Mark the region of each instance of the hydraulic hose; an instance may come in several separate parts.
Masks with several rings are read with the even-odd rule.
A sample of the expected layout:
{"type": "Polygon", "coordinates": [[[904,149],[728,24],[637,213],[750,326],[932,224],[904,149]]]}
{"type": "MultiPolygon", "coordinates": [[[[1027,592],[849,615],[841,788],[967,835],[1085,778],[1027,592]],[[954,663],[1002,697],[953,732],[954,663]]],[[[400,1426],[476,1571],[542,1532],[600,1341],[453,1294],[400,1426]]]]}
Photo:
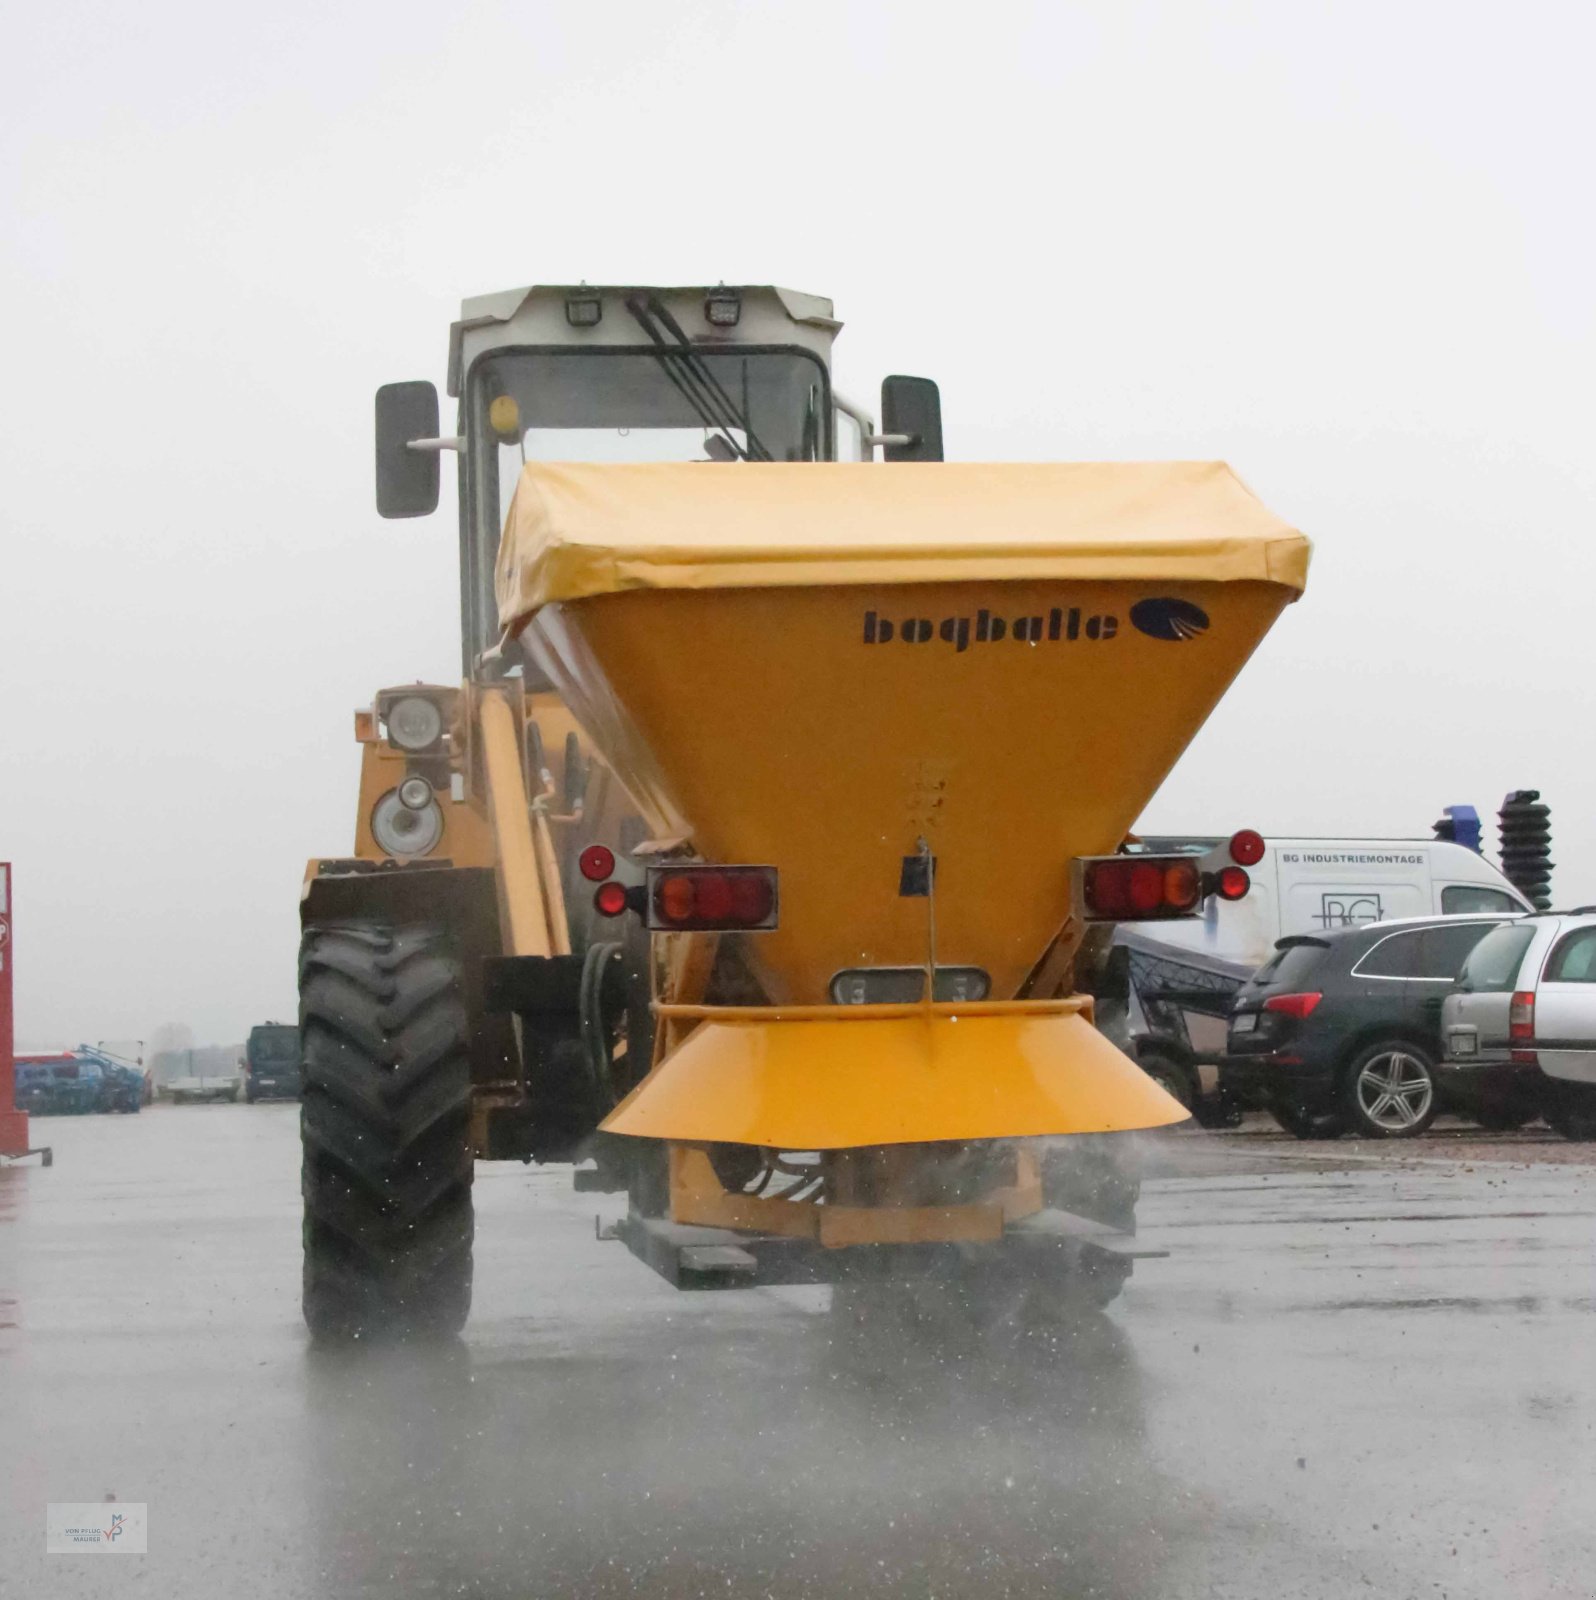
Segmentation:
{"type": "Polygon", "coordinates": [[[580,1032],[587,1069],[600,1103],[608,1107],[617,1102],[611,1069],[611,1052],[608,1031],[603,1014],[603,990],[605,971],[608,963],[619,957],[623,946],[616,942],[597,942],[589,946],[584,959],[579,988],[579,1010],[580,1032]]]}

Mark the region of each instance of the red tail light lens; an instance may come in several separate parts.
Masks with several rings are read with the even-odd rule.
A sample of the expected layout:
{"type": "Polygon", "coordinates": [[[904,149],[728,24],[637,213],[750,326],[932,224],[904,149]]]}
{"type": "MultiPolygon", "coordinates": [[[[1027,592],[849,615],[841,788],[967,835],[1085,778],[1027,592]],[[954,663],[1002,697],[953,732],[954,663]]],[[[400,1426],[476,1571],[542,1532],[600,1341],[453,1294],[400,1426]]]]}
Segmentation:
{"type": "Polygon", "coordinates": [[[1271,996],[1264,1001],[1263,1010],[1302,1019],[1308,1017],[1322,1000],[1322,992],[1304,992],[1299,993],[1271,996]]]}
{"type": "Polygon", "coordinates": [[[1201,898],[1201,874],[1196,864],[1188,861],[1179,861],[1165,866],[1163,873],[1163,896],[1165,905],[1178,912],[1189,912],[1195,910],[1201,898]]]}
{"type": "Polygon", "coordinates": [[[1509,1016],[1509,1038],[1513,1041],[1528,1041],[1534,1038],[1534,1019],[1535,997],[1532,991],[1519,991],[1512,995],[1509,1016]]]}
{"type": "Polygon", "coordinates": [[[1252,867],[1262,860],[1266,848],[1264,838],[1255,830],[1243,829],[1234,834],[1229,841],[1228,848],[1232,861],[1242,867],[1252,867]]]}
{"type": "Polygon", "coordinates": [[[583,877],[593,882],[601,883],[613,876],[615,869],[615,856],[609,848],[600,844],[594,844],[583,849],[578,858],[579,869],[583,877]]]}
{"type": "Polygon", "coordinates": [[[648,927],[658,930],[766,930],[777,926],[777,872],[770,867],[718,867],[693,866],[650,868],[648,876],[648,927]]]}
{"type": "Polygon", "coordinates": [[[1250,889],[1250,876],[1241,866],[1233,865],[1222,868],[1215,877],[1214,888],[1221,898],[1227,901],[1237,901],[1246,896],[1250,889]]]}
{"type": "Polygon", "coordinates": [[[620,916],[628,907],[628,896],[626,886],[614,881],[602,884],[595,893],[594,900],[595,909],[602,915],[609,917],[620,916]]]}
{"type": "Polygon", "coordinates": [[[1087,860],[1083,869],[1083,891],[1088,915],[1099,920],[1144,920],[1186,915],[1195,910],[1201,898],[1201,874],[1197,863],[1189,857],[1110,857],[1087,860]]]}

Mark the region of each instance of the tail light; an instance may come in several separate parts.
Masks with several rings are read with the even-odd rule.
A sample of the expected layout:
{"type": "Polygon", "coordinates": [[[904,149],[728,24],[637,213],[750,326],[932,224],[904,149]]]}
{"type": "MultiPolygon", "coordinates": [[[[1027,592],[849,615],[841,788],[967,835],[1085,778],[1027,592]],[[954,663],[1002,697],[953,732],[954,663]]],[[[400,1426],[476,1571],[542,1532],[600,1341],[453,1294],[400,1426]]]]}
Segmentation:
{"type": "Polygon", "coordinates": [[[1202,896],[1202,874],[1193,857],[1114,856],[1088,859],[1083,863],[1083,894],[1088,918],[1112,921],[1145,920],[1191,915],[1196,909],[1202,896]]]}
{"type": "Polygon", "coordinates": [[[1510,1051],[1511,1059],[1516,1064],[1538,1065],[1538,1055],[1536,1051],[1527,1047],[1534,1038],[1534,1022],[1535,996],[1533,991],[1519,991],[1512,994],[1509,1015],[1509,1040],[1516,1047],[1510,1051]]]}
{"type": "Polygon", "coordinates": [[[670,866],[650,867],[647,880],[646,925],[655,931],[757,931],[777,927],[777,869],[753,866],[670,866]]]}
{"type": "Polygon", "coordinates": [[[1212,890],[1226,901],[1237,901],[1245,897],[1250,889],[1250,876],[1240,865],[1231,865],[1222,868],[1212,879],[1212,890]]]}
{"type": "Polygon", "coordinates": [[[613,917],[621,915],[627,910],[630,902],[626,886],[618,882],[611,881],[602,884],[595,892],[594,899],[595,908],[602,916],[613,917]]]}
{"type": "Polygon", "coordinates": [[[1271,996],[1264,1001],[1263,1010],[1302,1019],[1308,1017],[1322,1000],[1322,992],[1303,992],[1271,996]]]}

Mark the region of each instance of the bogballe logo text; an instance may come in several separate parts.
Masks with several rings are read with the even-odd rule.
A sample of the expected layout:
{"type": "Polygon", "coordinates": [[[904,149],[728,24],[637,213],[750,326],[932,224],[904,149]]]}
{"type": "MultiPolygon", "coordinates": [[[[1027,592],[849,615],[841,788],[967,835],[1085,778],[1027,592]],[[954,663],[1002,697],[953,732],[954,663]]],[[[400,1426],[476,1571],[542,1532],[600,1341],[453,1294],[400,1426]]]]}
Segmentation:
{"type": "MultiPolygon", "coordinates": [[[[1049,612],[1004,618],[982,608],[975,613],[934,618],[911,616],[893,621],[867,609],[862,626],[865,645],[886,644],[895,640],[918,646],[940,640],[960,653],[975,645],[1009,640],[1032,645],[1055,642],[1102,642],[1114,639],[1120,632],[1119,618],[1111,613],[1087,613],[1075,606],[1050,608],[1049,612]]],[[[1182,641],[1197,637],[1209,627],[1209,618],[1201,608],[1184,599],[1161,597],[1139,601],[1130,608],[1129,619],[1133,627],[1146,636],[1159,640],[1182,641]]]]}

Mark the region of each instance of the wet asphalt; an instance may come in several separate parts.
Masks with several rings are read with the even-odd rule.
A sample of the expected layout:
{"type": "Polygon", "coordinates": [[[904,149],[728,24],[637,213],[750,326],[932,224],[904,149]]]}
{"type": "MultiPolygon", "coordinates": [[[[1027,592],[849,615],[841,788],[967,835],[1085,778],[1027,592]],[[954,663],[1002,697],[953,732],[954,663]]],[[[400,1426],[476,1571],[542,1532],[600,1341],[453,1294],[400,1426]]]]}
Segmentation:
{"type": "Polygon", "coordinates": [[[999,1335],[975,1355],[921,1347],[863,1350],[831,1323],[824,1288],[679,1295],[594,1227],[619,1201],[573,1193],[564,1170],[480,1165],[476,1309],[464,1339],[441,1351],[312,1352],[298,1318],[297,1108],[268,1105],[150,1109],[139,1116],[35,1120],[56,1165],[0,1169],[0,1593],[35,1596],[731,1596],[1345,1597],[1591,1596],[1596,1580],[1596,1165],[1547,1163],[1547,1136],[1456,1147],[1302,1147],[1254,1132],[1161,1138],[1142,1205],[1142,1241],[1172,1254],[1144,1264],[1117,1304],[1056,1335],[999,1335]],[[149,1504],[148,1556],[45,1556],[45,1504],[111,1496],[149,1504]]]}

